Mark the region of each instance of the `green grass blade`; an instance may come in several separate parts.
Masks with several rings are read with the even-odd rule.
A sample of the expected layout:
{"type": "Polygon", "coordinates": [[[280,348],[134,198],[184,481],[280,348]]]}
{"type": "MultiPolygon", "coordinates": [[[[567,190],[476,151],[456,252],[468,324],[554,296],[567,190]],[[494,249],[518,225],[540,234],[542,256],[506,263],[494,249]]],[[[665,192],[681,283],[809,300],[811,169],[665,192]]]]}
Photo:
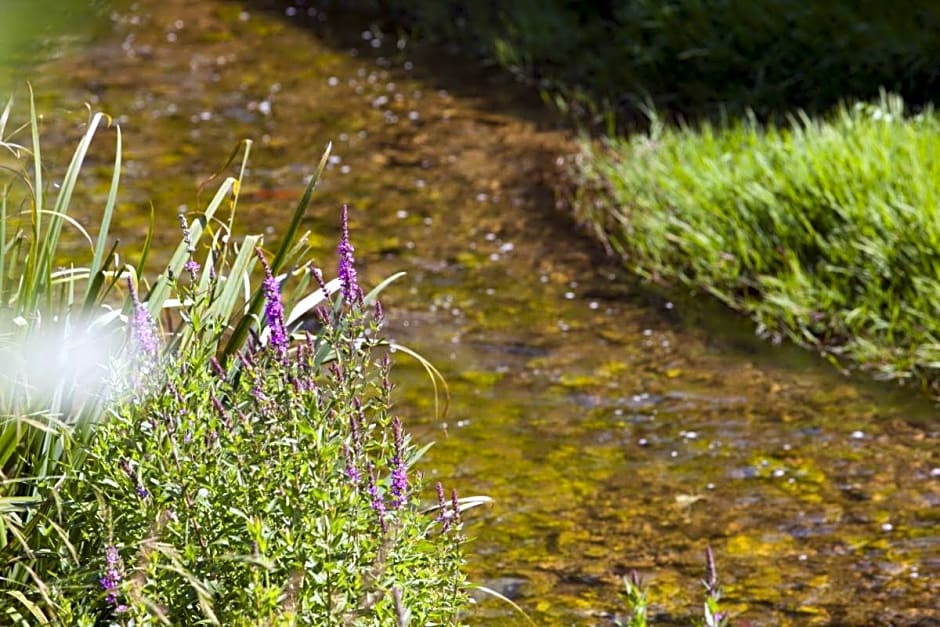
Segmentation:
{"type": "Polygon", "coordinates": [[[276,275],[281,271],[287,257],[288,251],[293,244],[307,209],[311,201],[313,192],[328,163],[333,144],[329,143],[322,156],[316,171],[309,182],[299,203],[293,215],[280,247],[271,264],[272,272],[276,275]]]}
{"type": "Polygon", "coordinates": [[[100,270],[93,274],[89,275],[89,285],[87,295],[93,298],[86,298],[84,306],[84,313],[89,314],[97,303],[102,302],[107,296],[116,281],[105,283],[105,273],[103,268],[111,263],[114,258],[119,242],[115,241],[104,258],[105,262],[100,270]]]}
{"type": "Polygon", "coordinates": [[[5,134],[5,130],[13,104],[13,97],[11,96],[8,100],[3,110],[0,114],[0,140],[1,142],[5,134]]]}
{"type": "Polygon", "coordinates": [[[373,305],[382,291],[393,282],[406,275],[406,272],[400,271],[386,278],[374,288],[364,297],[363,302],[366,305],[373,305]]]}
{"type": "Polygon", "coordinates": [[[50,624],[49,620],[42,612],[36,604],[32,602],[19,590],[9,590],[5,592],[15,599],[26,608],[33,617],[37,620],[40,625],[50,624]]]}
{"type": "Polygon", "coordinates": [[[256,262],[255,248],[260,242],[260,235],[246,236],[225,281],[222,291],[209,308],[208,315],[217,317],[224,320],[231,320],[245,281],[249,278],[256,262]]]}
{"type": "Polygon", "coordinates": [[[29,85],[30,107],[30,124],[32,143],[32,149],[34,165],[33,180],[34,191],[33,218],[33,227],[37,242],[41,227],[41,219],[39,214],[43,207],[42,189],[43,191],[41,154],[39,138],[38,117],[36,111],[34,94],[31,84],[29,85]]]}
{"type": "MultiPolygon", "coordinates": [[[[25,285],[19,289],[26,290],[27,296],[35,292],[35,283],[40,273],[37,267],[41,237],[43,201],[43,191],[41,153],[39,138],[38,117],[36,111],[34,94],[31,85],[29,85],[30,107],[30,126],[32,143],[33,163],[33,179],[32,183],[33,199],[31,206],[31,214],[32,236],[29,241],[29,247],[26,260],[26,264],[21,275],[25,285]]],[[[22,310],[23,306],[22,300],[18,305],[22,310]]]]}
{"type": "Polygon", "coordinates": [[[413,350],[403,345],[393,342],[389,342],[389,347],[395,351],[400,351],[408,355],[417,360],[427,373],[432,385],[434,396],[435,417],[443,417],[446,413],[448,409],[450,397],[449,390],[445,379],[438,369],[425,357],[413,350]],[[443,409],[441,409],[440,402],[441,391],[443,391],[444,399],[443,409]]]}
{"type": "Polygon", "coordinates": [[[120,126],[115,124],[116,134],[115,148],[116,152],[111,183],[104,211],[101,220],[90,271],[91,280],[88,284],[85,299],[85,306],[87,310],[100,295],[95,290],[99,288],[101,283],[97,278],[102,269],[105,258],[105,253],[110,225],[116,203],[122,164],[122,136],[120,126]]]}
{"type": "Polygon", "coordinates": [[[6,228],[7,223],[9,186],[7,184],[0,193],[0,307],[5,302],[6,260],[7,251],[6,228]]]}
{"type": "MultiPolygon", "coordinates": [[[[46,234],[39,245],[39,261],[33,269],[35,273],[27,295],[29,310],[35,309],[43,297],[49,298],[49,276],[61,233],[62,226],[86,155],[98,127],[105,115],[97,112],[92,118],[85,133],[79,142],[64,176],[61,188],[54,208],[54,212],[46,229],[46,234]]],[[[41,189],[37,183],[37,198],[41,196],[41,189]]],[[[40,214],[41,210],[37,209],[36,214],[40,214]]]]}
{"type": "Polygon", "coordinates": [[[504,595],[492,589],[480,584],[471,584],[473,583],[467,585],[471,589],[475,589],[502,601],[509,605],[526,619],[527,622],[532,625],[537,625],[520,606],[504,595]]]}
{"type": "Polygon", "coordinates": [[[140,257],[137,262],[136,267],[139,276],[143,275],[146,263],[151,247],[155,230],[155,213],[153,205],[151,203],[149,217],[148,228],[143,246],[140,253],[140,257]]]}

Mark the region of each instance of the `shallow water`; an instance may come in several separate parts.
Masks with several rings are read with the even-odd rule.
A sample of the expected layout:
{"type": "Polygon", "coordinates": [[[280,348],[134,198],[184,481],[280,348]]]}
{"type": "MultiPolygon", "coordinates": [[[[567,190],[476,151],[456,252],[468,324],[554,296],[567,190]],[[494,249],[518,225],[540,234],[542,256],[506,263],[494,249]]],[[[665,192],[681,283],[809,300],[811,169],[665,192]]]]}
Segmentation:
{"type": "MultiPolygon", "coordinates": [[[[432,390],[420,368],[403,357],[397,367],[401,408],[417,438],[438,442],[424,462],[425,474],[467,494],[489,494],[497,503],[470,516],[472,578],[513,598],[540,624],[607,624],[622,608],[617,598],[621,576],[635,568],[648,584],[656,624],[687,624],[700,605],[705,546],[714,547],[725,601],[740,625],[940,624],[940,460],[936,409],[916,393],[841,375],[806,353],[754,340],[749,325],[698,298],[665,295],[638,285],[579,234],[555,201],[556,156],[573,148],[536,99],[500,74],[381,33],[352,17],[329,16],[302,5],[262,10],[232,1],[113,3],[79,33],[54,36],[30,70],[7,68],[8,75],[30,75],[46,116],[45,135],[64,154],[81,132],[84,101],[119,117],[125,137],[125,174],[117,229],[126,242],[142,236],[153,204],[163,251],[178,240],[175,217],[180,208],[195,211],[211,197],[213,184],[199,190],[243,137],[255,140],[239,215],[243,232],[262,231],[275,240],[328,140],[334,142],[334,157],[308,218],[323,267],[331,268],[341,202],[352,204],[353,235],[366,283],[406,269],[384,301],[393,337],[431,358],[448,379],[452,399],[446,417],[434,417],[432,390]]],[[[109,175],[110,151],[103,140],[92,156],[92,170],[103,176],[76,216],[87,222],[97,214],[109,175]]],[[[508,624],[518,620],[504,603],[484,599],[467,620],[481,624],[508,624]]]]}

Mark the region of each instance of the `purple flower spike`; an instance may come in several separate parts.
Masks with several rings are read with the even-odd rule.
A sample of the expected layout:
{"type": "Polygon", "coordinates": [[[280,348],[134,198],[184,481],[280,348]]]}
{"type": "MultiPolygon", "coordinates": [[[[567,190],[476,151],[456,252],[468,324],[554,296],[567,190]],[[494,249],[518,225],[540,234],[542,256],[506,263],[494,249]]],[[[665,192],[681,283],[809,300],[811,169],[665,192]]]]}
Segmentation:
{"type": "Polygon", "coordinates": [[[359,471],[356,467],[353,457],[352,452],[349,447],[348,444],[344,443],[345,471],[347,477],[354,485],[358,485],[361,479],[359,471]]]}
{"type": "Polygon", "coordinates": [[[107,547],[105,557],[105,571],[99,582],[106,594],[105,599],[106,603],[114,607],[118,613],[126,611],[126,606],[119,604],[118,599],[119,587],[122,580],[122,576],[120,570],[120,556],[116,547],[112,545],[107,547]]]}
{"type": "Polygon", "coordinates": [[[404,442],[400,418],[396,416],[393,420],[393,428],[395,452],[392,462],[391,481],[392,505],[396,509],[402,506],[405,501],[405,494],[408,487],[407,470],[407,466],[404,460],[404,442]]]}
{"type": "Polygon", "coordinates": [[[708,594],[712,594],[716,592],[718,587],[718,582],[717,571],[715,563],[714,556],[711,546],[707,544],[706,549],[706,578],[705,583],[708,594]]]}
{"type": "Polygon", "coordinates": [[[459,505],[458,494],[456,488],[452,488],[451,493],[451,498],[452,512],[455,523],[459,524],[461,520],[460,509],[459,505]]]}
{"type": "Polygon", "coordinates": [[[350,416],[350,434],[353,445],[353,450],[357,455],[361,453],[360,426],[360,419],[358,414],[352,413],[350,416]]]}
{"type": "Polygon", "coordinates": [[[439,511],[436,521],[442,523],[442,531],[447,532],[450,526],[452,516],[448,510],[448,505],[446,500],[443,486],[441,482],[437,482],[436,487],[439,511]]]}
{"type": "Polygon", "coordinates": [[[339,261],[338,272],[344,301],[348,303],[358,302],[363,297],[357,281],[357,275],[355,267],[355,260],[353,256],[354,248],[351,244],[349,238],[348,215],[348,205],[344,204],[342,208],[341,221],[341,239],[338,248],[339,261]]]}
{"type": "Polygon", "coordinates": [[[130,321],[131,335],[136,349],[141,353],[149,357],[155,357],[158,352],[157,339],[154,330],[154,324],[146,307],[140,300],[132,279],[128,278],[128,286],[133,308],[130,321]]]}
{"type": "Polygon", "coordinates": [[[383,533],[387,531],[387,525],[385,517],[386,512],[384,502],[377,486],[374,469],[370,462],[368,466],[369,474],[368,494],[371,498],[371,507],[378,517],[383,533]]]}
{"type": "Polygon", "coordinates": [[[265,277],[262,288],[266,300],[265,317],[271,333],[270,343],[278,356],[282,358],[286,357],[289,341],[284,322],[284,313],[278,281],[273,275],[270,267],[264,257],[260,248],[256,248],[256,252],[265,272],[265,277]]]}

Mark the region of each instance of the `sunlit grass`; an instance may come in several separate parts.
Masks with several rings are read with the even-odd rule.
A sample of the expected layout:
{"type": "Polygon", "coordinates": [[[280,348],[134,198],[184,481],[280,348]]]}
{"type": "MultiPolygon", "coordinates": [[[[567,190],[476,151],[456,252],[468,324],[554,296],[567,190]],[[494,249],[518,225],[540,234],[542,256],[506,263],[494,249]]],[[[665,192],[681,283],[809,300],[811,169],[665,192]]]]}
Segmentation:
{"type": "Polygon", "coordinates": [[[761,333],[774,338],[785,337],[833,356],[846,364],[857,363],[882,378],[912,380],[940,393],[940,221],[937,217],[940,194],[940,117],[930,109],[908,116],[899,97],[885,96],[877,103],[843,107],[823,121],[800,115],[783,127],[763,127],[752,121],[676,129],[654,122],[650,133],[596,144],[586,143],[573,165],[577,211],[634,271],[656,282],[680,282],[707,292],[756,319],[761,333]]]}

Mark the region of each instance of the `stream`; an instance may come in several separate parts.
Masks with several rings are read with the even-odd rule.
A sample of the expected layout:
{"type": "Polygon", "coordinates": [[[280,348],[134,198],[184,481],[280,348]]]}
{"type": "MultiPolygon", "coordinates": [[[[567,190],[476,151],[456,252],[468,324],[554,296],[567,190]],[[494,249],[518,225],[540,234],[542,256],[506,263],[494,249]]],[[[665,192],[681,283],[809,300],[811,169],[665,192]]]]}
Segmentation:
{"type": "MultiPolygon", "coordinates": [[[[332,158],[306,219],[320,264],[333,275],[340,205],[347,201],[362,283],[372,285],[400,269],[407,272],[383,298],[389,336],[428,357],[443,373],[451,391],[448,413],[436,416],[433,392],[423,369],[404,355],[395,360],[399,409],[416,440],[437,442],[422,462],[425,478],[456,487],[461,495],[488,494],[496,503],[466,515],[470,578],[515,600],[538,625],[608,625],[625,611],[618,597],[624,575],[635,569],[648,587],[654,625],[686,625],[701,612],[706,545],[714,548],[725,607],[740,625],[940,625],[940,427],[935,406],[919,392],[844,374],[807,352],[755,339],[752,326],[700,296],[657,290],[636,281],[579,230],[555,197],[560,158],[576,149],[572,139],[537,97],[501,72],[381,31],[353,15],[329,15],[307,3],[70,0],[51,4],[83,18],[48,24],[1,58],[0,85],[15,92],[19,119],[25,120],[26,78],[37,93],[48,157],[64,165],[88,118],[84,103],[115,116],[124,133],[125,167],[115,231],[131,250],[146,230],[152,205],[157,222],[156,259],[178,241],[177,211],[196,212],[210,200],[216,182],[201,188],[243,138],[254,140],[237,221],[241,233],[262,232],[275,242],[327,143],[333,141],[332,158]]],[[[89,191],[73,217],[93,225],[110,178],[113,135],[106,131],[93,148],[84,182],[89,191]]],[[[466,619],[470,624],[525,624],[508,604],[483,595],[466,619]]]]}

